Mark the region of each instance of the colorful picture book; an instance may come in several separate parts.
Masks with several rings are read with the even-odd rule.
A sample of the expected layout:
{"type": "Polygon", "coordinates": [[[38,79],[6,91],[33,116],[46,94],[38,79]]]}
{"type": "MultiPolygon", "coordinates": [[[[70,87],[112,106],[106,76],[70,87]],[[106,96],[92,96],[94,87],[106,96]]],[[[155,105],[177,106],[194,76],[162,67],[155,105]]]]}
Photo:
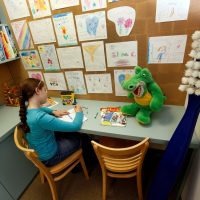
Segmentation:
{"type": "Polygon", "coordinates": [[[120,113],[120,107],[105,107],[107,108],[102,108],[100,109],[101,113],[101,124],[107,126],[119,126],[123,127],[126,126],[127,123],[126,116],[123,115],[121,111],[120,113]]]}
{"type": "Polygon", "coordinates": [[[17,50],[15,46],[13,38],[10,31],[9,27],[5,25],[1,25],[0,28],[0,62],[6,61],[6,59],[10,59],[18,57],[17,56],[17,50]]]}
{"type": "Polygon", "coordinates": [[[46,103],[45,102],[42,106],[50,108],[58,104],[58,102],[57,102],[51,98],[49,97],[48,96],[46,103]]]}

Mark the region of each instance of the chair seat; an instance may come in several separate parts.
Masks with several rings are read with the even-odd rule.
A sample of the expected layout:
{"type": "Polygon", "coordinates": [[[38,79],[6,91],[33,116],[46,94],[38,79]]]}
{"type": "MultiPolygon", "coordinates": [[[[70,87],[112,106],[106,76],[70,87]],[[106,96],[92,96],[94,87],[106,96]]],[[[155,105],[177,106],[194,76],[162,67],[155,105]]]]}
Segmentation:
{"type": "Polygon", "coordinates": [[[82,153],[82,149],[80,149],[78,150],[64,160],[56,165],[51,167],[48,167],[49,170],[51,174],[55,174],[63,170],[67,167],[71,165],[75,161],[79,158],[81,157],[82,153]]]}

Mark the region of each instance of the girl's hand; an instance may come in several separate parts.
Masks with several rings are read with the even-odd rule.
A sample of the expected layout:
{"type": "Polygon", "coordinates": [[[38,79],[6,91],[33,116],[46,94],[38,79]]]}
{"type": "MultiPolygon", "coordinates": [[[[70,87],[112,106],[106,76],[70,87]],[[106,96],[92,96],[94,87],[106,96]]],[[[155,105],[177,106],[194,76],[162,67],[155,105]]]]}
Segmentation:
{"type": "Polygon", "coordinates": [[[70,113],[68,111],[62,110],[55,110],[54,112],[53,110],[53,115],[57,117],[62,117],[63,115],[67,115],[70,113]]]}
{"type": "Polygon", "coordinates": [[[74,107],[75,112],[82,112],[82,107],[79,105],[75,105],[75,109],[74,107]]]}

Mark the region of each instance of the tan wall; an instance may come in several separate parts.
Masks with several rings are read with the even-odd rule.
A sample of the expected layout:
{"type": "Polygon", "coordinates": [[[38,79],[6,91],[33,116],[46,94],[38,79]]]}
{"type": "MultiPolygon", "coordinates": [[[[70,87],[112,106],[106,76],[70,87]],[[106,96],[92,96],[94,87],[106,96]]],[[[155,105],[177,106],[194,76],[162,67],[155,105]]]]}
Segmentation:
{"type": "MultiPolygon", "coordinates": [[[[148,42],[148,37],[155,36],[163,36],[170,35],[187,34],[188,36],[185,55],[184,59],[184,63],[189,59],[188,54],[190,51],[191,38],[190,37],[193,32],[200,29],[200,0],[191,0],[189,12],[188,20],[182,21],[159,23],[155,23],[156,4],[156,0],[136,0],[132,1],[128,0],[122,0],[124,1],[108,4],[108,9],[119,6],[125,5],[132,6],[136,11],[136,21],[132,31],[130,35],[126,37],[118,37],[113,23],[108,20],[107,19],[108,39],[103,41],[106,43],[111,42],[116,42],[134,40],[138,40],[138,65],[149,68],[152,73],[154,78],[160,86],[164,92],[167,97],[166,104],[184,105],[185,93],[182,93],[177,89],[180,83],[183,72],[185,68],[184,64],[147,64],[148,42]]],[[[27,76],[27,74],[21,65],[20,61],[9,63],[9,69],[15,81],[19,82],[27,76]]],[[[114,82],[112,80],[113,88],[113,94],[89,94],[85,96],[79,96],[77,97],[88,99],[108,100],[121,101],[131,101],[124,97],[116,97],[114,93],[114,82]]],[[[65,12],[72,11],[74,15],[81,14],[81,6],[77,6],[68,8],[52,11],[52,14],[64,13],[65,12]]],[[[107,72],[111,73],[112,79],[114,80],[114,68],[107,68],[107,72]]],[[[49,91],[49,94],[53,96],[59,96],[59,91],[49,91]]],[[[33,20],[32,17],[27,18],[28,21],[33,20]]],[[[37,49],[37,45],[35,45],[35,49],[37,49]]],[[[58,47],[57,43],[55,47],[58,47]]],[[[68,70],[62,70],[63,72],[68,70]]],[[[91,74],[96,72],[90,72],[91,74]]]]}

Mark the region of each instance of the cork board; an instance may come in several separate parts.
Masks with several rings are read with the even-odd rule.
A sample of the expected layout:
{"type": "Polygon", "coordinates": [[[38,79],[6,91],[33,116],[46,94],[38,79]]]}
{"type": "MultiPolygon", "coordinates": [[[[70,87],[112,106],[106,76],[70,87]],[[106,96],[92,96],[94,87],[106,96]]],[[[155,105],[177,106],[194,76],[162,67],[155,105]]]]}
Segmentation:
{"type": "MultiPolygon", "coordinates": [[[[133,1],[128,0],[124,0],[114,3],[108,3],[107,9],[94,10],[86,13],[96,12],[103,10],[109,10],[109,9],[121,6],[132,6],[136,11],[136,20],[133,28],[129,36],[119,37],[116,32],[114,23],[106,19],[108,38],[103,41],[106,43],[128,41],[138,41],[138,66],[147,67],[151,72],[155,80],[160,86],[167,98],[165,104],[183,105],[185,100],[185,93],[180,92],[178,88],[185,68],[184,64],[189,58],[188,54],[191,49],[191,39],[190,37],[193,32],[200,29],[200,4],[199,0],[191,0],[190,5],[189,12],[187,20],[170,22],[155,23],[156,6],[156,0],[137,0],[133,1]],[[156,36],[182,35],[187,34],[188,36],[183,64],[147,64],[148,50],[148,38],[156,36]]],[[[114,79],[114,69],[131,69],[134,67],[117,67],[107,68],[106,72],[97,72],[98,73],[111,73],[113,94],[97,94],[77,95],[78,98],[86,99],[90,99],[114,101],[132,101],[125,97],[121,97],[115,96],[114,79]]],[[[19,59],[13,63],[9,63],[8,66],[15,82],[18,83],[28,76],[27,72],[23,68],[22,64],[19,59]]],[[[52,15],[67,12],[73,12],[73,16],[83,14],[81,5],[52,11],[52,15]]],[[[60,91],[49,91],[49,95],[54,96],[60,96],[60,91]]],[[[83,74],[95,74],[96,72],[87,72],[83,69],[83,74]]],[[[28,22],[33,20],[32,16],[25,18],[28,22]]],[[[3,9],[7,16],[8,23],[9,25],[10,21],[4,7],[3,9]]],[[[68,71],[72,71],[71,69],[60,70],[63,72],[68,71]]],[[[59,47],[57,43],[54,43],[55,47],[59,47]]],[[[80,70],[81,69],[73,69],[73,71],[80,70]]],[[[34,45],[36,50],[38,45],[34,45]]],[[[19,20],[11,20],[15,22],[19,20]]],[[[79,41],[79,46],[82,44],[79,41]]]]}

